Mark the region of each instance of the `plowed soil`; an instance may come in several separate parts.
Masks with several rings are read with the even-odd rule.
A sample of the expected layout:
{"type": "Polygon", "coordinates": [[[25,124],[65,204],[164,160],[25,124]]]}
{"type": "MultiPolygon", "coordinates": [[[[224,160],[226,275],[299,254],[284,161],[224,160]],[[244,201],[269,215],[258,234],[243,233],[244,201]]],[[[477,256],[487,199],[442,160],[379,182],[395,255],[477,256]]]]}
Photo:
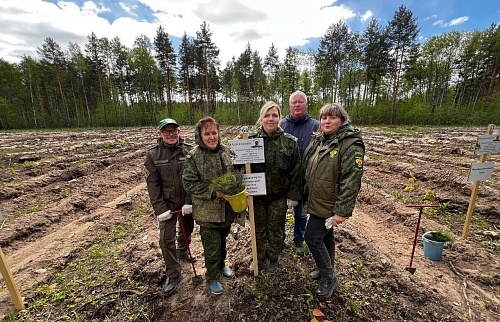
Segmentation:
{"type": "MultiPolygon", "coordinates": [[[[306,276],[315,266],[310,252],[301,258],[295,252],[291,240],[293,219],[288,218],[286,243],[278,274],[271,275],[263,271],[255,278],[248,269],[251,253],[249,221],[244,227],[234,224],[228,240],[228,264],[235,272],[235,278],[223,280],[224,294],[220,296],[209,295],[205,284],[193,285],[191,264],[183,263],[183,279],[176,294],[166,299],[160,294],[165,281],[163,262],[158,244],[158,225],[149,204],[142,167],[147,148],[155,145],[156,135],[153,128],[128,128],[118,130],[0,133],[0,209],[4,217],[0,220],[0,244],[27,308],[26,312],[17,316],[20,321],[175,321],[311,321],[314,317],[319,321],[500,321],[500,305],[500,154],[488,156],[488,161],[497,161],[491,180],[481,182],[467,239],[461,238],[473,186],[467,179],[470,165],[480,159],[473,153],[477,135],[484,134],[486,128],[415,128],[403,131],[387,128],[362,128],[367,149],[363,185],[353,217],[335,228],[338,286],[331,299],[319,299],[313,296],[318,285],[306,276]],[[132,221],[135,228],[113,241],[119,251],[111,278],[80,282],[81,288],[73,289],[63,298],[42,302],[41,285],[57,289],[55,274],[68,274],[77,262],[117,228],[132,221]],[[421,237],[425,231],[445,228],[455,239],[445,247],[441,262],[424,258],[421,237]],[[425,202],[442,206],[423,211],[411,268],[415,268],[414,275],[409,269],[419,209],[406,206],[425,202]],[[82,298],[78,305],[68,305],[69,298],[82,298]]],[[[16,312],[2,277],[0,281],[0,320],[16,312]]],[[[190,250],[200,258],[195,264],[197,274],[204,274],[203,253],[197,227],[190,250]]],[[[239,136],[240,127],[224,127],[220,133],[225,140],[239,136]]],[[[193,145],[193,127],[186,127],[181,135],[193,145]]]]}

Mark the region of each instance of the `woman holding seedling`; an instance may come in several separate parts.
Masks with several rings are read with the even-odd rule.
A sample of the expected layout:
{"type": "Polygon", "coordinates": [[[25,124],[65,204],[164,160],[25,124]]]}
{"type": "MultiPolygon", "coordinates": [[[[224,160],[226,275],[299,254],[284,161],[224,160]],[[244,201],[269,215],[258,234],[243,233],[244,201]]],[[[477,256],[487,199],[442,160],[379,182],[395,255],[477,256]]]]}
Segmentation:
{"type": "Polygon", "coordinates": [[[234,274],[225,264],[227,252],[226,247],[226,239],[236,215],[220,191],[213,190],[211,185],[212,181],[226,173],[234,170],[229,148],[221,143],[219,132],[219,123],[211,117],[207,116],[198,122],[195,129],[195,141],[196,145],[187,156],[183,178],[184,189],[192,196],[193,214],[194,220],[199,224],[205,260],[206,273],[205,275],[209,290],[214,294],[222,294],[223,288],[220,282],[220,276],[231,278],[234,274]]]}

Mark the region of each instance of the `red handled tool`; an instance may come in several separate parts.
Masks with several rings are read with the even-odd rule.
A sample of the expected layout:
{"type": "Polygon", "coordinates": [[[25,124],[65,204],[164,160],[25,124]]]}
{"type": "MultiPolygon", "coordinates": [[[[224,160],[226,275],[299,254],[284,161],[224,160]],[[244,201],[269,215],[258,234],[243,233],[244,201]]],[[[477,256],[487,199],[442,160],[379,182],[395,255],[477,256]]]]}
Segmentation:
{"type": "Polygon", "coordinates": [[[422,212],[424,207],[431,207],[436,208],[434,207],[439,207],[439,205],[423,204],[410,204],[405,207],[420,208],[417,224],[415,231],[414,239],[413,243],[413,247],[411,255],[410,265],[405,269],[408,270],[413,275],[417,268],[413,268],[412,265],[417,238],[420,225],[421,215],[422,217],[422,212]]]}
{"type": "Polygon", "coordinates": [[[197,275],[194,263],[190,249],[189,242],[187,235],[185,231],[185,228],[182,217],[182,210],[177,210],[175,211],[171,211],[171,214],[179,216],[178,217],[179,221],[186,245],[186,247],[190,260],[191,265],[193,270],[194,276],[192,279],[192,283],[194,287],[195,286],[202,284],[203,280],[202,276],[201,275],[197,275]]]}

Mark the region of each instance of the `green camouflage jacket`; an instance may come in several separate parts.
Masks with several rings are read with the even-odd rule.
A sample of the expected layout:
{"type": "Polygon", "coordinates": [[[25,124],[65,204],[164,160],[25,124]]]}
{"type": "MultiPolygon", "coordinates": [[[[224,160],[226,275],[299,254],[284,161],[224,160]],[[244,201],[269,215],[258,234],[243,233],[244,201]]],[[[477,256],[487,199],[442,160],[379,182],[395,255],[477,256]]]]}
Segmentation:
{"type": "Polygon", "coordinates": [[[221,144],[219,135],[219,146],[214,150],[209,150],[201,139],[201,134],[196,126],[195,135],[195,141],[196,145],[187,156],[183,177],[183,182],[185,190],[191,195],[193,208],[193,218],[199,223],[224,223],[231,218],[234,218],[236,214],[226,214],[227,209],[226,204],[226,200],[214,198],[214,192],[210,187],[211,181],[229,171],[234,170],[230,156],[230,149],[226,146],[221,144]]]}
{"type": "Polygon", "coordinates": [[[286,133],[280,127],[269,137],[261,126],[256,133],[250,133],[249,138],[264,138],[264,149],[265,163],[255,163],[251,164],[251,169],[252,173],[260,173],[264,172],[266,177],[266,184],[267,196],[273,198],[285,197],[289,199],[297,201],[301,199],[300,187],[302,172],[302,165],[300,161],[300,154],[296,138],[290,134],[286,133]]]}
{"type": "Polygon", "coordinates": [[[344,124],[339,129],[330,139],[326,140],[323,134],[317,134],[305,151],[303,160],[306,168],[304,192],[307,212],[322,218],[327,218],[335,214],[345,217],[350,217],[354,209],[357,196],[361,187],[361,180],[363,172],[363,161],[365,148],[360,131],[349,124],[344,124]]]}

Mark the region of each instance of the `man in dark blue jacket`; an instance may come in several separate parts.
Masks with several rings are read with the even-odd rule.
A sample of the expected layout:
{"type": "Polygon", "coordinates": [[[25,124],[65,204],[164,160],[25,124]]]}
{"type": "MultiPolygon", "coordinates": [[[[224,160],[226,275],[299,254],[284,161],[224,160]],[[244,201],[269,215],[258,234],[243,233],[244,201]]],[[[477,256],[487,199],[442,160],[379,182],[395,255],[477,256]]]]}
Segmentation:
{"type": "MultiPolygon", "coordinates": [[[[302,91],[296,91],[290,95],[289,104],[290,114],[280,121],[280,127],[286,132],[296,137],[297,139],[301,159],[306,148],[309,144],[313,136],[313,132],[317,131],[319,127],[319,121],[310,117],[307,113],[308,106],[307,97],[302,91]]],[[[302,256],[304,253],[303,242],[304,244],[304,236],[307,219],[307,214],[304,210],[302,200],[296,205],[294,207],[294,233],[293,240],[297,250],[297,253],[302,256]]]]}

